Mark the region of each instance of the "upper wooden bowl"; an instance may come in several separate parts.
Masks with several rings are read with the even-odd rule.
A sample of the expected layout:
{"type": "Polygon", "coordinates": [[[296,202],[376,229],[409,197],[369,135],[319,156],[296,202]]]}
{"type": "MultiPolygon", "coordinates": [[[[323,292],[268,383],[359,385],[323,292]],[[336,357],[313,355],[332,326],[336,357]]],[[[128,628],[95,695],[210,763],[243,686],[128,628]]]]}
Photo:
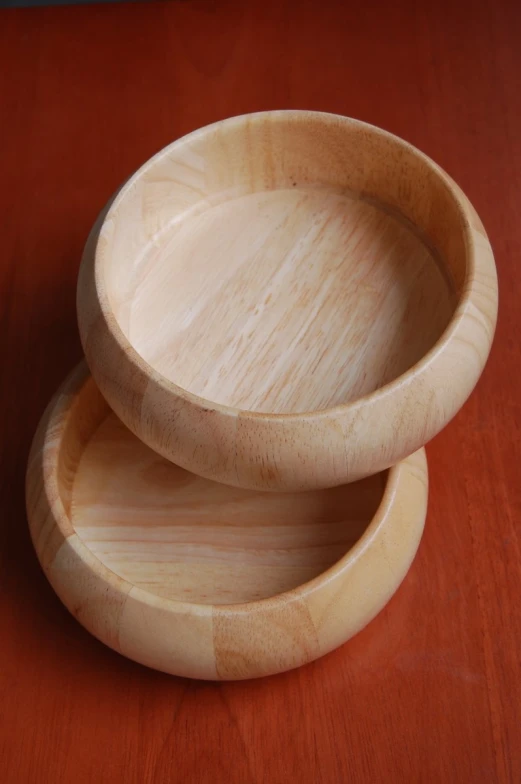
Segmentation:
{"type": "Polygon", "coordinates": [[[88,364],[108,404],[137,436],[163,456],[200,475],[231,485],[264,490],[303,490],[344,484],[389,467],[427,442],[450,420],[473,390],[488,356],[496,322],[497,284],[492,252],[481,222],[461,190],[436,164],[409,144],[377,128],[344,117],[307,111],[278,111],[233,118],[189,134],[156,155],[127,182],[92,231],[85,250],[78,284],[78,311],[81,336],[88,364]]]}
{"type": "Polygon", "coordinates": [[[40,562],[55,591],[78,620],[107,645],[138,662],[173,674],[208,679],[238,679],[272,674],[307,663],[343,643],[376,615],[401,583],[416,552],[424,526],[429,482],[424,450],[419,451],[388,471],[342,487],[296,494],[261,493],[224,486],[190,474],[156,454],[130,433],[110,410],[83,363],[64,384],[44,414],[33,443],[27,471],[27,508],[32,539],[40,562]]]}

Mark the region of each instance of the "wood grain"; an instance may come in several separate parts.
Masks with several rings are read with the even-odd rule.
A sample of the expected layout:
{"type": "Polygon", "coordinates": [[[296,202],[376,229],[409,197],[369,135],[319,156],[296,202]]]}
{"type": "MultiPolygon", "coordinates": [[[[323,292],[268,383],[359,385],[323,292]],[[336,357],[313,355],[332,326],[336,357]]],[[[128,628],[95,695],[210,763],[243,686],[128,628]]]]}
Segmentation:
{"type": "Polygon", "coordinates": [[[140,355],[168,379],[194,394],[223,405],[265,413],[301,413],[340,405],[369,393],[398,377],[424,356],[444,331],[456,305],[453,289],[444,278],[430,248],[409,227],[374,204],[327,189],[299,187],[241,195],[168,227],[152,259],[141,262],[140,281],[128,318],[127,336],[140,355]]]}
{"type": "Polygon", "coordinates": [[[426,156],[402,140],[368,124],[329,113],[291,110],[245,114],[199,129],[166,147],[132,175],[100,216],[87,241],[78,281],[77,301],[80,336],[93,377],[116,414],[148,446],[189,471],[218,482],[253,490],[292,491],[332,488],[386,469],[423,446],[446,425],[471,394],[488,357],[497,317],[497,274],[487,235],[472,205],[451,178],[426,156]]]}
{"type": "Polygon", "coordinates": [[[521,489],[519,471],[521,376],[520,316],[521,90],[520,5],[509,0],[389,4],[299,3],[237,2],[145,3],[0,11],[0,145],[2,249],[0,256],[1,445],[0,606],[0,754],[3,780],[11,784],[213,783],[221,779],[231,784],[365,782],[460,782],[464,784],[518,783],[521,779],[519,732],[521,619],[519,614],[521,489]],[[471,199],[486,226],[494,250],[501,287],[500,317],[490,361],[473,396],[451,425],[428,446],[430,477],[429,515],[418,555],[399,592],[375,621],[341,649],[302,669],[254,682],[202,684],[160,675],[122,658],[92,638],[64,609],[39,569],[29,537],[24,506],[24,476],[30,442],[48,399],[82,353],[75,328],[75,283],[83,244],[99,209],[131,171],[174,138],[213,121],[244,112],[288,107],[338,112],[378,124],[417,145],[453,175],[471,199]]]}
{"type": "Polygon", "coordinates": [[[116,574],[158,596],[196,603],[228,604],[259,600],[293,589],[319,575],[345,555],[365,531],[381,500],[384,485],[381,474],[334,490],[302,494],[262,494],[233,489],[195,476],[166,461],[140,442],[113,414],[98,429],[86,447],[77,470],[73,496],[72,521],[75,530],[91,551],[116,574]]]}

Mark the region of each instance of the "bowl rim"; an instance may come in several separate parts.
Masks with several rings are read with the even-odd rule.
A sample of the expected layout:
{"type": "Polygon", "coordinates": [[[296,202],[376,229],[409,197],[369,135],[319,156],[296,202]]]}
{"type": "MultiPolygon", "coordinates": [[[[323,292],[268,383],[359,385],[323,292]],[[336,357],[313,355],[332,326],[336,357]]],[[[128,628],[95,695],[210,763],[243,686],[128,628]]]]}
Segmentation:
{"type": "MultiPolygon", "coordinates": [[[[142,604],[162,607],[174,613],[204,615],[214,612],[232,615],[261,615],[274,606],[286,606],[302,600],[346,576],[378,536],[396,509],[406,501],[412,479],[419,471],[413,466],[419,455],[421,472],[428,492],[428,474],[424,447],[385,471],[387,475],[381,499],[375,512],[364,532],[340,559],[312,579],[286,591],[253,601],[227,604],[192,602],[162,597],[122,577],[108,567],[88,546],[77,531],[70,515],[65,509],[59,476],[61,447],[70,421],[78,415],[77,407],[73,405],[89,382],[95,384],[86,363],[83,359],[67,377],[51,399],[41,418],[32,443],[27,466],[26,481],[27,511],[32,542],[40,561],[41,555],[37,539],[37,524],[29,499],[36,483],[34,471],[43,486],[46,520],[50,517],[60,536],[59,550],[64,543],[73,538],[75,552],[85,567],[100,581],[121,593],[128,594],[131,589],[142,604]]],[[[81,458],[81,452],[75,465],[74,476],[81,458]]],[[[109,416],[112,412],[109,405],[104,401],[109,416]]],[[[97,393],[103,398],[96,385],[97,393]]],[[[39,495],[38,504],[43,501],[39,495]]]]}
{"type": "Polygon", "coordinates": [[[248,113],[224,119],[198,129],[179,138],[159,151],[138,168],[109,201],[108,205],[101,212],[93,229],[95,243],[94,254],[94,283],[100,311],[106,327],[127,361],[161,391],[200,409],[229,417],[277,423],[292,423],[313,422],[354,413],[362,407],[378,405],[387,398],[404,394],[404,388],[428,374],[438,358],[452,342],[464,337],[467,320],[476,318],[475,311],[479,310],[474,283],[493,280],[495,289],[495,304],[489,348],[493,337],[497,312],[497,296],[496,269],[488,237],[467,197],[445,171],[429,157],[407,141],[374,125],[352,118],[327,112],[288,109],[248,113]],[[420,359],[404,372],[380,387],[350,401],[325,408],[300,412],[266,412],[240,408],[216,402],[193,393],[171,381],[140,355],[123,331],[111,306],[105,280],[105,249],[97,240],[106,222],[111,220],[128,193],[150,168],[168,156],[173,147],[179,148],[217,128],[232,128],[247,121],[281,120],[289,115],[304,123],[311,118],[330,125],[341,123],[366,129],[371,134],[392,140],[394,144],[416,157],[436,176],[450,194],[462,221],[466,254],[466,269],[459,296],[448,324],[434,344],[420,359]],[[477,220],[485,245],[481,249],[473,237],[472,219],[477,220]]]}

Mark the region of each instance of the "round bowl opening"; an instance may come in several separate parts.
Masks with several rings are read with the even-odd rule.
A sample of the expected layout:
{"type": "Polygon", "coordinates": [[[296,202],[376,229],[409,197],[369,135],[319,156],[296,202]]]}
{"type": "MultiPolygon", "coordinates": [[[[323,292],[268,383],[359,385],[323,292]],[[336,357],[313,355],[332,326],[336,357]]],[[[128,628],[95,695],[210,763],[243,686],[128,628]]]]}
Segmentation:
{"type": "Polygon", "coordinates": [[[96,559],[118,577],[158,597],[194,604],[229,605],[266,599],[294,589],[321,575],[346,555],[363,536],[381,504],[387,481],[388,471],[346,486],[312,492],[271,494],[232,488],[195,476],[157,455],[126,429],[106,405],[91,380],[80,390],[80,399],[61,444],[59,490],[63,506],[68,509],[71,527],[96,559]]]}
{"type": "Polygon", "coordinates": [[[171,145],[140,170],[118,196],[103,227],[96,258],[109,309],[126,339],[151,368],[181,389],[217,405],[266,414],[295,414],[323,410],[351,402],[392,382],[419,362],[436,344],[453,318],[466,274],[465,219],[447,183],[434,164],[403,141],[356,121],[309,112],[275,112],[230,120],[205,128],[171,145]]]}

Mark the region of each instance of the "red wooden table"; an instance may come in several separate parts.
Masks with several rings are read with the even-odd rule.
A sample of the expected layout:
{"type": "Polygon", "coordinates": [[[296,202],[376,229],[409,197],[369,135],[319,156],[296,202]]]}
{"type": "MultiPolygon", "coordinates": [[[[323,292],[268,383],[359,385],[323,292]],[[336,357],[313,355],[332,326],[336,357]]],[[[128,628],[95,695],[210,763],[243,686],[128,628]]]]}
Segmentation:
{"type": "Polygon", "coordinates": [[[1,500],[0,545],[0,780],[9,784],[200,782],[319,784],[323,782],[521,782],[521,619],[519,614],[521,486],[520,461],[521,381],[521,4],[505,0],[416,2],[185,2],[96,5],[0,11],[0,194],[1,500]],[[256,110],[286,107],[326,110],[360,118],[399,134],[432,156],[460,183],[479,211],[494,245],[500,278],[500,320],[491,359],[476,393],[451,425],[430,444],[431,500],[424,540],[407,579],[386,610],[359,636],[331,655],[303,669],[261,681],[226,684],[190,682],[149,671],[113,653],[87,634],[60,604],[43,577],[30,544],[24,510],[24,472],[30,439],[49,396],[81,354],[75,323],[75,282],[82,245],[98,210],[127,175],[154,152],[181,134],[223,117],[256,110]]]}

